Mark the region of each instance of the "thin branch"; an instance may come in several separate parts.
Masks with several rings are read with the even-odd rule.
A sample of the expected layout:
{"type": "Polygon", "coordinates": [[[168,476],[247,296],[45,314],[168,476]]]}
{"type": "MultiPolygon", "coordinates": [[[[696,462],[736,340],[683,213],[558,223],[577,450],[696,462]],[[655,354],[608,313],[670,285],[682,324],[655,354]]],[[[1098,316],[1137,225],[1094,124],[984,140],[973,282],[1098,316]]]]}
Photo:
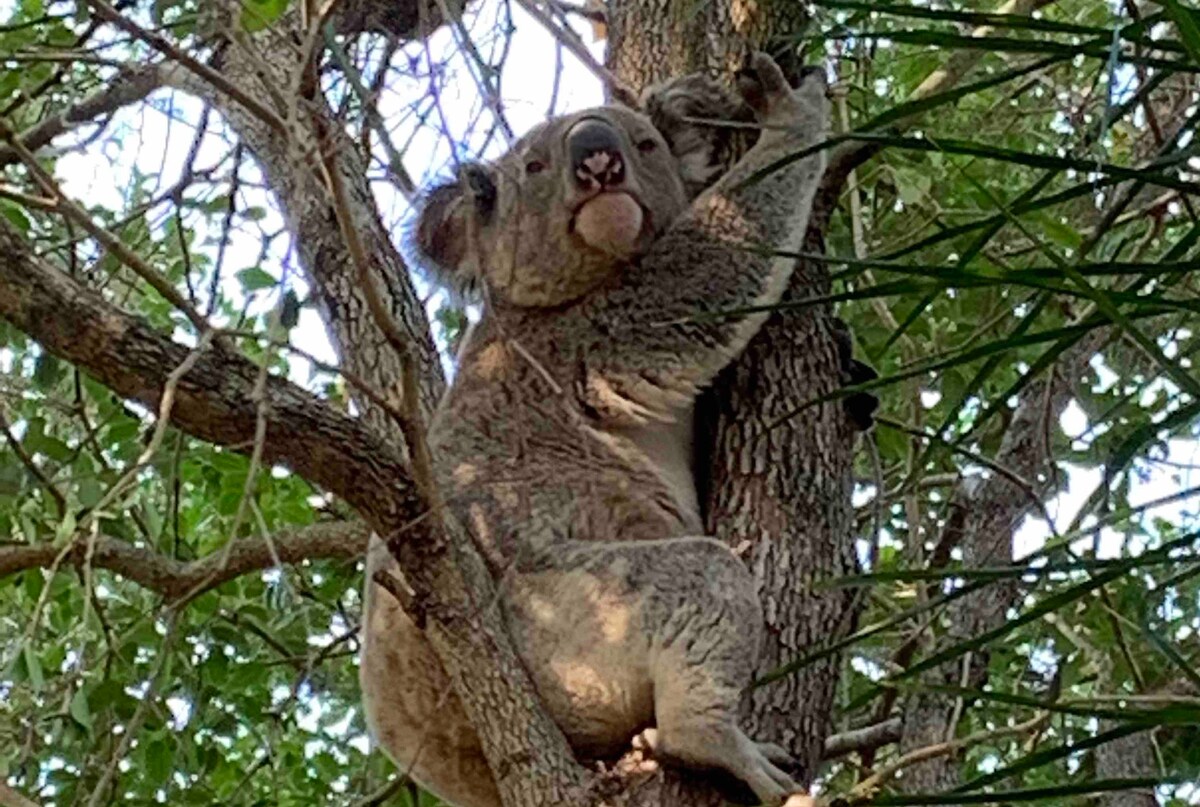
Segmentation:
{"type": "MultiPolygon", "coordinates": [[[[123,66],[106,87],[84,98],[61,112],[47,117],[17,136],[28,151],[35,151],[51,143],[53,139],[62,135],[81,125],[85,125],[102,116],[110,114],[126,106],[142,100],[157,89],[169,83],[169,71],[175,69],[173,65],[160,63],[133,67],[123,66]]],[[[0,147],[0,168],[19,161],[20,157],[12,148],[0,147]]]]}
{"type": "Polygon", "coordinates": [[[829,736],[825,741],[824,750],[824,759],[831,759],[860,751],[877,749],[881,746],[899,741],[902,733],[902,721],[900,717],[893,717],[881,722],[829,736]]]}
{"type": "Polygon", "coordinates": [[[606,86],[611,90],[613,98],[627,105],[634,107],[638,106],[637,96],[632,90],[605,67],[594,59],[586,46],[572,30],[560,26],[533,0],[517,0],[518,5],[540,24],[606,86]]]}
{"type": "MultiPolygon", "coordinates": [[[[276,563],[290,564],[306,560],[359,558],[365,553],[371,529],[362,522],[336,522],[316,524],[274,534],[269,543],[260,537],[239,539],[230,543],[228,551],[221,549],[192,562],[182,562],[154,550],[114,538],[100,537],[95,540],[90,559],[92,567],[113,572],[158,594],[170,602],[188,593],[200,594],[242,575],[275,567],[276,563]]],[[[62,547],[47,543],[0,546],[0,579],[24,571],[50,567],[62,547]]],[[[81,544],[73,547],[64,560],[78,566],[84,562],[86,547],[81,544]]]]}
{"type": "Polygon", "coordinates": [[[288,136],[287,126],[277,115],[244,92],[211,67],[199,61],[158,34],[145,29],[125,17],[112,6],[102,0],[87,0],[88,5],[95,11],[96,15],[137,39],[144,42],[229,96],[269,126],[280,136],[288,136]]]}
{"type": "Polygon", "coordinates": [[[1050,718],[1050,712],[1041,712],[1025,722],[1010,726],[974,734],[955,740],[951,740],[919,748],[902,755],[862,781],[852,789],[850,796],[851,804],[868,800],[871,795],[897,773],[905,768],[926,760],[958,753],[967,748],[1005,737],[1018,736],[1038,728],[1050,718]]]}

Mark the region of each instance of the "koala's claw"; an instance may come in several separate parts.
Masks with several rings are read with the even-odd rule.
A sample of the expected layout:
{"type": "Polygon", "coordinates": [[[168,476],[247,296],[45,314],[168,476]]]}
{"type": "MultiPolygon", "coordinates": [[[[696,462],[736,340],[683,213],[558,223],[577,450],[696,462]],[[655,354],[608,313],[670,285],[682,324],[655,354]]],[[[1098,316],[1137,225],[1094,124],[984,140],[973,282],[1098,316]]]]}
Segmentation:
{"type": "Polygon", "coordinates": [[[736,82],[739,93],[761,123],[779,125],[790,128],[804,121],[825,118],[827,86],[824,72],[821,68],[802,70],[798,87],[793,88],[780,67],[770,56],[762,52],[755,52],[749,58],[747,66],[737,73],[736,82]]]}
{"type": "Polygon", "coordinates": [[[782,70],[768,54],[761,52],[754,52],[749,56],[745,67],[738,71],[736,78],[737,88],[740,94],[749,106],[761,115],[767,113],[775,101],[790,94],[792,90],[782,70]]]}

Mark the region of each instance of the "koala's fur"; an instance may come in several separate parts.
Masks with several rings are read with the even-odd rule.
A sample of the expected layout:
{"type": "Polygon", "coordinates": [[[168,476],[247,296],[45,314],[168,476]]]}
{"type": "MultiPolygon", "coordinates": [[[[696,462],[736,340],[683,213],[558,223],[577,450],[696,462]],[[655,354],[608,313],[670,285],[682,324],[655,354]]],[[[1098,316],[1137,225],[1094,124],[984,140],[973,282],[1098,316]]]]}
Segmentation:
{"type": "MultiPolygon", "coordinates": [[[[758,54],[743,86],[765,131],[743,160],[689,205],[685,182],[701,162],[682,166],[646,116],[614,105],[551,120],[525,137],[494,165],[466,167],[455,183],[430,195],[416,229],[417,246],[461,287],[478,287],[485,314],[465,341],[454,382],[431,428],[430,441],[443,495],[494,570],[509,631],[544,704],[581,758],[618,756],[637,733],[650,726],[657,756],[690,767],[724,769],[748,784],[763,801],[777,803],[797,786],[782,769],[788,756],[775,746],[753,742],[737,726],[739,703],[757,655],[763,617],[750,573],[727,547],[701,535],[691,456],[691,413],[697,393],[743,349],[767,315],[753,309],[779,301],[794,263],[752,247],[797,250],[825,163],[818,152],[749,181],[756,172],[823,139],[828,117],[823,79],[811,78],[792,91],[771,58],[758,54]],[[612,133],[627,164],[616,192],[596,194],[566,157],[586,123],[612,133]]],[[[498,807],[499,797],[478,741],[431,648],[389,593],[368,581],[361,676],[368,720],[377,739],[403,770],[444,800],[461,807],[498,807]]],[[[377,541],[369,555],[367,579],[395,568],[377,541]]]]}

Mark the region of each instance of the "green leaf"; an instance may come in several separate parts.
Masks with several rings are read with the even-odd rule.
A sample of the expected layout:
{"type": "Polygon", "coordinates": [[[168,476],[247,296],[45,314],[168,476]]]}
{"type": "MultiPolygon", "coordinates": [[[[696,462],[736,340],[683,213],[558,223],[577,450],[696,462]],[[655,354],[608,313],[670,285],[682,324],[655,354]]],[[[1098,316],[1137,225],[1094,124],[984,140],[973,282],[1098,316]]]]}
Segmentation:
{"type": "Polygon", "coordinates": [[[45,687],[45,680],[42,666],[32,642],[25,642],[22,647],[22,656],[28,681],[35,692],[39,692],[45,687]]]}
{"type": "Polygon", "coordinates": [[[249,292],[262,289],[273,288],[277,285],[278,281],[274,276],[259,267],[251,267],[237,272],[236,275],[244,291],[249,292]]]}
{"type": "Polygon", "coordinates": [[[1183,7],[1177,0],[1158,0],[1177,26],[1185,48],[1194,64],[1200,65],[1200,24],[1197,11],[1183,7]]]}
{"type": "Polygon", "coordinates": [[[143,754],[148,779],[152,783],[164,784],[168,782],[174,766],[174,754],[163,739],[155,739],[146,746],[143,754]]]}
{"type": "Polygon", "coordinates": [[[263,30],[268,27],[280,17],[287,8],[290,0],[244,0],[241,21],[242,26],[246,31],[251,33],[263,30]]]}
{"type": "Polygon", "coordinates": [[[69,704],[69,712],[72,718],[83,728],[90,734],[94,728],[87,695],[85,691],[81,686],[73,695],[69,704]]]}
{"type": "Polygon", "coordinates": [[[11,224],[23,233],[28,233],[31,226],[30,220],[22,208],[8,200],[0,198],[0,216],[2,216],[11,224]]]}

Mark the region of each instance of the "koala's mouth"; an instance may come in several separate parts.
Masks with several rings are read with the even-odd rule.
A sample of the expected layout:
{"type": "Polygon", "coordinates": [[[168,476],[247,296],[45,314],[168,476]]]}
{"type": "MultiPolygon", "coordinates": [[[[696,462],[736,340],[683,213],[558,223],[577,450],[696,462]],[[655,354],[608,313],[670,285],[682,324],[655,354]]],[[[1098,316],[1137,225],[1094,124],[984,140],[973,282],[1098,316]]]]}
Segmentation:
{"type": "Polygon", "coordinates": [[[575,208],[570,223],[570,229],[588,246],[609,255],[620,258],[631,257],[644,244],[650,223],[650,216],[637,199],[627,191],[611,191],[597,194],[586,199],[575,208]]]}

